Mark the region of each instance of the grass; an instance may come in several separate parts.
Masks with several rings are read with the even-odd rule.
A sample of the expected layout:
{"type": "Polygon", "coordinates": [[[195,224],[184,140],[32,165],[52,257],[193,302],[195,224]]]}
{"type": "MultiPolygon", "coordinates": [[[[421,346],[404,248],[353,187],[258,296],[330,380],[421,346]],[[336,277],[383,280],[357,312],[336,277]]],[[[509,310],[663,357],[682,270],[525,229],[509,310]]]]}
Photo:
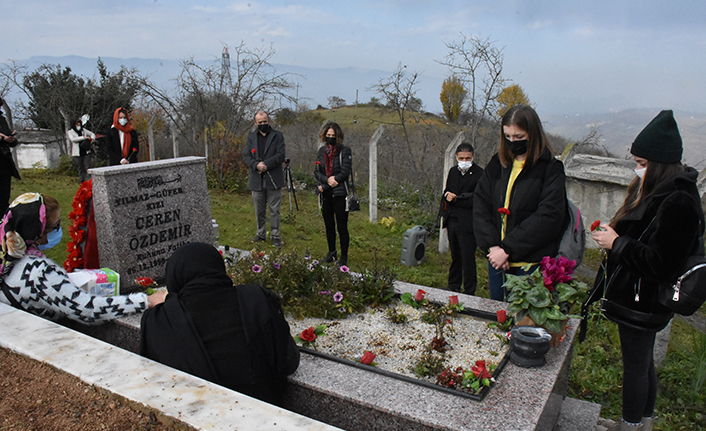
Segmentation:
{"type": "MultiPolygon", "coordinates": [[[[351,214],[349,221],[351,240],[349,263],[353,270],[360,271],[379,265],[392,267],[400,280],[438,288],[446,288],[450,255],[438,253],[438,233],[430,237],[423,262],[417,266],[400,265],[400,252],[403,233],[423,217],[408,204],[392,205],[378,213],[378,219],[391,218],[393,222],[373,224],[368,222],[368,209],[364,200],[360,212],[351,214]]],[[[657,430],[687,430],[706,429],[706,396],[702,387],[698,391],[694,386],[706,371],[706,339],[683,319],[675,318],[668,353],[662,368],[657,369],[660,379],[660,391],[657,402],[657,430]]],[[[595,311],[589,317],[589,329],[586,341],[575,346],[568,396],[602,404],[602,417],[620,419],[622,366],[617,326],[595,311]]],[[[283,252],[311,253],[315,258],[323,258],[327,251],[323,221],[319,213],[315,194],[309,190],[296,191],[300,211],[294,209],[290,215],[288,194],[283,194],[282,215],[282,236],[285,243],[283,252]]],[[[271,245],[260,243],[256,245],[250,242],[255,233],[255,219],[252,201],[248,194],[228,193],[210,190],[210,204],[212,216],[219,222],[221,244],[244,249],[274,250],[271,245]]],[[[62,223],[64,234],[61,244],[47,252],[48,256],[58,262],[63,262],[66,255],[68,216],[73,196],[78,187],[77,177],[53,171],[39,170],[22,170],[22,181],[12,181],[12,198],[27,191],[37,191],[57,197],[62,206],[62,223]]],[[[478,251],[478,296],[488,297],[486,261],[478,251]]],[[[588,249],[583,264],[595,271],[601,258],[597,251],[588,249]]],[[[698,313],[703,318],[706,314],[703,306],[698,313]]],[[[307,175],[296,171],[295,178],[307,175]]],[[[592,285],[591,278],[583,281],[592,285]]]]}

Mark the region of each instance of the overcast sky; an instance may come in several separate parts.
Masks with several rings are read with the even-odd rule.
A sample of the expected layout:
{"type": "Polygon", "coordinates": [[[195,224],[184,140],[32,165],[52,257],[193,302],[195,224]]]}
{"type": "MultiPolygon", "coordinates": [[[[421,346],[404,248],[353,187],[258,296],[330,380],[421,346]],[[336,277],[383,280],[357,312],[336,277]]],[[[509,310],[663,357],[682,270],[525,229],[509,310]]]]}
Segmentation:
{"type": "MultiPolygon", "coordinates": [[[[706,3],[702,0],[569,0],[537,1],[533,0],[433,1],[423,0],[273,1],[125,0],[112,2],[93,0],[4,0],[0,6],[1,24],[0,63],[43,55],[62,56],[177,59],[207,59],[219,57],[223,44],[234,46],[243,41],[248,48],[273,47],[276,51],[272,63],[318,68],[352,67],[393,71],[399,62],[422,74],[422,87],[426,77],[445,78],[447,69],[437,63],[449,52],[444,44],[460,40],[461,33],[491,39],[504,53],[504,76],[523,87],[538,110],[548,113],[620,110],[628,108],[665,108],[706,112],[705,70],[706,64],[706,3]]],[[[438,87],[426,91],[437,99],[423,101],[432,110],[439,110],[438,87]]]]}

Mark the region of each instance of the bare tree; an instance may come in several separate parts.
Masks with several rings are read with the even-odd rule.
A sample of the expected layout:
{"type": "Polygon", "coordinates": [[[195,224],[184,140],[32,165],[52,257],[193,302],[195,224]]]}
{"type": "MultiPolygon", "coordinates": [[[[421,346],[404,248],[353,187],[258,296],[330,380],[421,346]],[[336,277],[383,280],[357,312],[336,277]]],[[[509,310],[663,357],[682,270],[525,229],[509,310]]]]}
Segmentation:
{"type": "Polygon", "coordinates": [[[471,141],[475,144],[478,132],[485,117],[493,118],[497,111],[497,98],[502,90],[506,81],[502,76],[503,60],[502,48],[497,49],[489,39],[484,39],[474,36],[468,36],[461,33],[462,38],[460,42],[453,42],[446,44],[449,51],[444,61],[439,61],[439,63],[448,67],[452,75],[457,77],[462,83],[467,92],[467,96],[465,100],[466,122],[471,128],[471,141]]]}
{"type": "Polygon", "coordinates": [[[174,124],[182,135],[197,141],[205,135],[205,144],[213,147],[208,153],[212,157],[211,162],[221,182],[229,163],[234,163],[243,136],[252,125],[252,119],[255,112],[260,109],[271,111],[277,101],[283,98],[290,101],[295,100],[286,92],[295,85],[287,79],[287,74],[277,74],[269,62],[275,53],[273,49],[249,49],[242,43],[230,51],[233,62],[228,64],[218,61],[208,65],[199,64],[192,58],[181,62],[182,71],[177,79],[176,96],[171,96],[168,91],[158,88],[145,77],[139,77],[145,95],[156,103],[170,122],[174,124]]]}

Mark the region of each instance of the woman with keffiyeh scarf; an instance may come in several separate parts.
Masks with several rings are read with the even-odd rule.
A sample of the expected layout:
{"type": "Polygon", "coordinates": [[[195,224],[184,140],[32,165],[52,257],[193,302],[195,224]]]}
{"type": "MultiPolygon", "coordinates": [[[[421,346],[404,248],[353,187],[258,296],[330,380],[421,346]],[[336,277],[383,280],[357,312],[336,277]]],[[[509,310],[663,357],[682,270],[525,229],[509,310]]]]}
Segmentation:
{"type": "Polygon", "coordinates": [[[71,282],[63,268],[44,255],[39,248],[49,242],[48,237],[60,236],[60,206],[56,199],[36,193],[25,193],[14,200],[3,217],[0,227],[1,250],[0,277],[0,301],[15,307],[52,320],[64,317],[87,324],[101,323],[118,317],[140,312],[163,301],[165,294],[162,292],[149,296],[143,293],[135,293],[128,296],[103,297],[91,295],[79,289],[71,282]]]}

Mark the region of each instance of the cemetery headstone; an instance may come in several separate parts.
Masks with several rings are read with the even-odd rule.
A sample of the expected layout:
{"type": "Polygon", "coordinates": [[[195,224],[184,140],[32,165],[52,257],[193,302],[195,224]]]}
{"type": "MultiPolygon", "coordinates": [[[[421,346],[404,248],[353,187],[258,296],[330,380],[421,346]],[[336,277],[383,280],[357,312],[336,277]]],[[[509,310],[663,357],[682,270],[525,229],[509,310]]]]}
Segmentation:
{"type": "Polygon", "coordinates": [[[214,243],[211,219],[210,204],[205,171],[205,157],[185,157],[172,159],[92,169],[88,171],[93,177],[93,200],[100,265],[120,273],[121,290],[131,290],[137,277],[150,277],[156,280],[163,279],[167,259],[179,247],[190,242],[214,243]]]}

